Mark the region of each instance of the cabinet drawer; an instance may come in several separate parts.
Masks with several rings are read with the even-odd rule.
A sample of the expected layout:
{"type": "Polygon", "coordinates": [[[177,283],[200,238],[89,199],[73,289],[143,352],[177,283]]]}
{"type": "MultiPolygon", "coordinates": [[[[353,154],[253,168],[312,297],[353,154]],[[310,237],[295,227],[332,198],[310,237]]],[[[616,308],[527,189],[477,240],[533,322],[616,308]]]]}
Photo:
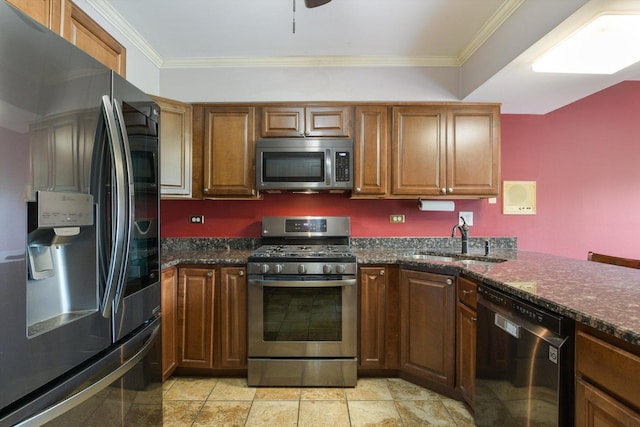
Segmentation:
{"type": "Polygon", "coordinates": [[[640,382],[634,380],[640,371],[640,357],[581,331],[576,331],[576,369],[577,375],[586,378],[623,401],[627,402],[636,409],[640,408],[640,382]]]}
{"type": "Polygon", "coordinates": [[[474,282],[463,277],[460,277],[458,281],[458,298],[460,302],[471,308],[475,310],[477,307],[477,284],[474,282]]]}

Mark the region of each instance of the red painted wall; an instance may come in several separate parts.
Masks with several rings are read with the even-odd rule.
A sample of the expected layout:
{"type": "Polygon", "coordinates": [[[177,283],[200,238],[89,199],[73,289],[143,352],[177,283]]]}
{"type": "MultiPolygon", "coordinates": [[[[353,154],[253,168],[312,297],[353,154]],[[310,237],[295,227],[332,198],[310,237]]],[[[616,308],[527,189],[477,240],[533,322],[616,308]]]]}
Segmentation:
{"type": "Polygon", "coordinates": [[[519,249],[543,252],[575,258],[585,258],[588,250],[636,258],[640,258],[640,149],[640,82],[624,82],[543,116],[525,115],[502,115],[502,180],[537,181],[537,215],[502,215],[501,197],[495,205],[485,200],[456,201],[456,212],[422,212],[417,209],[417,200],[352,200],[346,195],[265,195],[262,201],[162,201],[162,237],[259,237],[261,217],[275,215],[350,215],[352,222],[352,235],[356,237],[383,236],[449,236],[459,210],[475,212],[471,236],[517,236],[519,249]],[[189,224],[188,215],[205,214],[205,222],[202,226],[189,224]],[[407,222],[398,225],[389,223],[390,214],[404,214],[407,222]]]}

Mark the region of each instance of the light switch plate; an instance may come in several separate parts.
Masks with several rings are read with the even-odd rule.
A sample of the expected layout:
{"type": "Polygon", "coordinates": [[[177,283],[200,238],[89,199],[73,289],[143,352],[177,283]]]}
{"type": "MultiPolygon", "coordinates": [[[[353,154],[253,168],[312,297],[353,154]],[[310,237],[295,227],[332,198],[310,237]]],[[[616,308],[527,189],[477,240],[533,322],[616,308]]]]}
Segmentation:
{"type": "Polygon", "coordinates": [[[460,217],[463,217],[468,226],[473,226],[473,212],[465,211],[460,211],[458,217],[459,221],[459,225],[463,225],[462,220],[460,217]]]}

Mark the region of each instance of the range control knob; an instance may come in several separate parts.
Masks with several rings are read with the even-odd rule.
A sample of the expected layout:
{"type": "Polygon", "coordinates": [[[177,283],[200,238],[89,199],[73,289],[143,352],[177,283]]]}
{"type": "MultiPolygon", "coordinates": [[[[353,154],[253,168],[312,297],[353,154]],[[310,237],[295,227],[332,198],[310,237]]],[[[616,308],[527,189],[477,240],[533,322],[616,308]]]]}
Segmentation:
{"type": "Polygon", "coordinates": [[[323,271],[325,274],[329,274],[332,273],[333,269],[332,265],[328,264],[325,264],[323,267],[323,271]]]}
{"type": "Polygon", "coordinates": [[[269,272],[270,268],[268,264],[261,264],[260,267],[260,272],[263,274],[265,274],[269,272]]]}
{"type": "Polygon", "coordinates": [[[306,272],[306,266],[304,264],[300,264],[298,267],[298,273],[303,274],[307,273],[306,272]]]}
{"type": "Polygon", "coordinates": [[[338,264],[336,267],[336,271],[338,274],[342,274],[344,273],[346,269],[344,264],[338,264]]]}
{"type": "Polygon", "coordinates": [[[274,267],[274,272],[277,273],[281,273],[283,270],[283,265],[281,264],[276,264],[274,267]]]}

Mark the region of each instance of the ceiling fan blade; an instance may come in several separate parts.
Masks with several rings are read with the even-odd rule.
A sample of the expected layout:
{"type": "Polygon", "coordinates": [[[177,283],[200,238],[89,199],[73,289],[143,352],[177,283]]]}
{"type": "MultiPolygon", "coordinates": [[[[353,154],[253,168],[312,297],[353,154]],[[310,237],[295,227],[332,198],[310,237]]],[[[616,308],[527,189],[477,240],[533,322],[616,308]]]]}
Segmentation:
{"type": "Polygon", "coordinates": [[[305,4],[307,8],[312,8],[323,5],[331,1],[332,0],[305,0],[305,4]]]}

